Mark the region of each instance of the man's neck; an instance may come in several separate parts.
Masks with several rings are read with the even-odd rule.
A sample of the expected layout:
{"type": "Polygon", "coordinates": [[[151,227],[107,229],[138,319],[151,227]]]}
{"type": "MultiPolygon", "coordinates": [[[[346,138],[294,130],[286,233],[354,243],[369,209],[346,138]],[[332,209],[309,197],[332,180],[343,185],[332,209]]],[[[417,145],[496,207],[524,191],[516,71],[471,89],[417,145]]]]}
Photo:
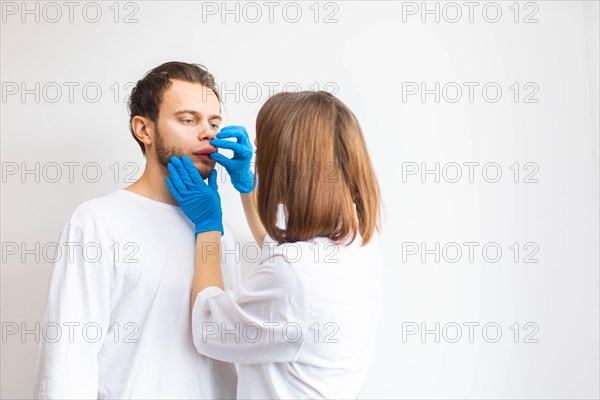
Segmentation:
{"type": "Polygon", "coordinates": [[[178,204],[170,192],[164,178],[168,177],[168,170],[157,163],[147,162],[143,175],[139,179],[139,180],[124,189],[156,201],[177,206],[178,204]]]}

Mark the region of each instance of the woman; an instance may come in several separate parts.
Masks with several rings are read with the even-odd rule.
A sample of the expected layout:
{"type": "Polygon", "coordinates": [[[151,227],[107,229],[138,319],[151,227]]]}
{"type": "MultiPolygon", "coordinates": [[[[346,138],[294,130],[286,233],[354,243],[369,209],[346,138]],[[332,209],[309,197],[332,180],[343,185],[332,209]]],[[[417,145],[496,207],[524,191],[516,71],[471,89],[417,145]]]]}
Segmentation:
{"type": "Polygon", "coordinates": [[[216,170],[212,171],[206,185],[188,157],[172,158],[167,185],[187,216],[196,224],[197,242],[196,267],[192,295],[192,326],[195,346],[200,353],[209,357],[238,364],[238,398],[356,398],[365,379],[376,335],[380,306],[380,263],[378,243],[380,193],[377,182],[360,127],[353,113],[333,95],[322,92],[279,93],[270,98],[260,110],[256,125],[256,159],[257,185],[250,168],[252,146],[244,127],[225,127],[210,144],[235,151],[232,160],[215,152],[211,156],[226,168],[242,198],[245,212],[253,234],[263,251],[258,266],[239,292],[224,291],[220,271],[220,235],[223,231],[221,206],[216,183],[216,170]],[[236,143],[224,139],[235,138],[236,143]]]}

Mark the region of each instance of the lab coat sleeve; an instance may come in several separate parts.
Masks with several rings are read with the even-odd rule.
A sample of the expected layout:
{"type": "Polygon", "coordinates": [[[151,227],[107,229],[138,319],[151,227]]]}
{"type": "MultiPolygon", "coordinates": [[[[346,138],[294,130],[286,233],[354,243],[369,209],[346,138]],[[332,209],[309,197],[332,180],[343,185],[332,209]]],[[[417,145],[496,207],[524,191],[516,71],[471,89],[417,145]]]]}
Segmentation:
{"type": "Polygon", "coordinates": [[[230,290],[224,291],[216,287],[208,287],[197,294],[192,313],[192,326],[194,343],[199,353],[215,359],[241,364],[291,362],[297,358],[308,335],[308,307],[301,281],[293,265],[284,259],[280,254],[267,261],[263,261],[242,287],[239,296],[230,290]]]}
{"type": "Polygon", "coordinates": [[[98,368],[98,354],[106,337],[109,324],[110,306],[111,253],[109,248],[79,227],[67,224],[62,231],[55,260],[50,283],[48,300],[40,335],[36,359],[34,379],[34,397],[44,399],[97,399],[99,379],[98,368]],[[60,330],[60,336],[54,334],[60,330]]]}

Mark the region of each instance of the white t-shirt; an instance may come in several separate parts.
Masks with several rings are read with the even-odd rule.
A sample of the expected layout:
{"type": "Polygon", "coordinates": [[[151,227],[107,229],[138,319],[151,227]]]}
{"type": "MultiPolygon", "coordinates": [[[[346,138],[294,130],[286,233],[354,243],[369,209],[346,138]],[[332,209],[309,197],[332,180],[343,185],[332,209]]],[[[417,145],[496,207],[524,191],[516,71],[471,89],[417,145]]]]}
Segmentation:
{"type": "Polygon", "coordinates": [[[328,238],[317,238],[310,241],[279,245],[267,235],[258,268],[243,285],[239,293],[208,286],[198,294],[193,308],[192,325],[195,345],[199,352],[215,359],[238,363],[238,398],[356,398],[367,374],[380,315],[381,299],[381,266],[378,233],[365,247],[360,247],[360,236],[349,246],[334,246],[328,238]]]}
{"type": "MultiPolygon", "coordinates": [[[[196,249],[193,225],[179,207],[152,200],[126,190],[119,190],[106,196],[85,202],[78,207],[62,231],[51,280],[48,300],[36,362],[34,395],[39,398],[115,399],[134,398],[154,399],[165,398],[234,398],[237,379],[235,365],[207,358],[196,351],[193,344],[190,317],[190,300],[196,249]]],[[[239,291],[240,271],[236,257],[229,257],[222,265],[225,288],[239,291]]],[[[226,226],[222,239],[227,248],[235,248],[231,230],[226,226]]]]}

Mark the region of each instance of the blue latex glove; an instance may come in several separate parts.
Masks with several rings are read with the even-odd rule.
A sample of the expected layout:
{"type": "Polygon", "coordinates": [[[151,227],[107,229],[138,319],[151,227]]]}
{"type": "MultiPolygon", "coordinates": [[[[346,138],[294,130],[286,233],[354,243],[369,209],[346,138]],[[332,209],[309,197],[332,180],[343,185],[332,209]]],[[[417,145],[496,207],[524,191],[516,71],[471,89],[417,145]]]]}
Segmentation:
{"type": "Polygon", "coordinates": [[[222,219],[221,199],[218,193],[217,179],[217,172],[214,168],[208,178],[208,186],[204,181],[196,168],[188,157],[184,155],[181,160],[177,157],[173,156],[167,166],[170,176],[165,179],[170,191],[186,215],[195,225],[195,237],[199,232],[216,231],[220,231],[223,236],[224,233],[222,219]]]}
{"type": "Polygon", "coordinates": [[[220,164],[224,166],[231,177],[233,186],[241,193],[251,193],[255,186],[255,178],[250,168],[250,165],[253,153],[253,148],[247,132],[245,128],[241,126],[226,126],[217,134],[217,138],[210,141],[211,145],[220,148],[232,150],[235,155],[230,159],[216,152],[210,154],[210,157],[220,164]],[[237,142],[222,140],[227,138],[236,138],[237,142]]]}

